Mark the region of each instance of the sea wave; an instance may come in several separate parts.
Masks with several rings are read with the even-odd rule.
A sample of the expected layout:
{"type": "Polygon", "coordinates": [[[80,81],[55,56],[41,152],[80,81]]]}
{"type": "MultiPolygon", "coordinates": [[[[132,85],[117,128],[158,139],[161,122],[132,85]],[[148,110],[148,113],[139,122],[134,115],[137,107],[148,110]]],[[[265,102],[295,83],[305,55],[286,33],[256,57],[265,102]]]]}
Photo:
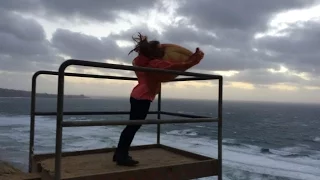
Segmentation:
{"type": "Polygon", "coordinates": [[[166,134],[171,135],[187,136],[197,136],[198,134],[195,130],[191,129],[184,129],[182,130],[174,130],[167,132],[166,133],[166,134]]]}
{"type": "MultiPolygon", "coordinates": [[[[314,151],[307,156],[290,156],[290,154],[305,152],[307,147],[300,146],[277,149],[269,149],[270,153],[261,153],[262,147],[251,145],[241,143],[234,139],[223,139],[223,178],[232,180],[237,179],[301,179],[316,180],[320,179],[320,161],[316,158],[320,156],[320,151],[314,151]]],[[[29,138],[29,116],[8,117],[0,116],[0,128],[6,128],[0,132],[0,142],[2,146],[0,148],[1,159],[11,161],[14,159],[27,166],[28,159],[27,158],[29,138]],[[8,128],[8,124],[18,125],[20,127],[8,128]]],[[[63,151],[81,150],[116,146],[123,127],[82,127],[80,128],[65,128],[63,132],[63,151]]],[[[181,130],[174,130],[161,135],[161,143],[167,145],[178,148],[215,158],[217,158],[217,140],[191,135],[197,132],[189,128],[181,130]]],[[[35,152],[53,152],[55,145],[55,121],[45,117],[37,117],[36,122],[35,152]]],[[[132,145],[137,145],[152,144],[156,142],[156,133],[139,131],[133,141],[132,145]]],[[[213,180],[216,178],[210,177],[208,178],[200,178],[213,180]]]]}

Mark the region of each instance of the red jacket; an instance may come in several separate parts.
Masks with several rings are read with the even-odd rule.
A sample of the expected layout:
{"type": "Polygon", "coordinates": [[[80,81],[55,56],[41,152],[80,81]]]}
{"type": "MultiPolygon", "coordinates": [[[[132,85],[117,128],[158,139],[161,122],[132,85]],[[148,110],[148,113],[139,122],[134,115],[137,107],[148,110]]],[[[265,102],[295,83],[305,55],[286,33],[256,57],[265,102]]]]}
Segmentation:
{"type": "MultiPolygon", "coordinates": [[[[130,96],[136,99],[141,99],[153,101],[156,95],[160,92],[161,82],[162,81],[158,80],[156,74],[151,73],[149,72],[145,72],[135,71],[136,75],[138,79],[138,84],[134,87],[130,96]]],[[[134,59],[132,64],[135,66],[145,67],[156,68],[164,69],[179,70],[183,70],[189,68],[198,63],[199,62],[195,60],[184,63],[174,63],[164,60],[158,59],[150,60],[146,57],[142,55],[139,55],[134,59]]]]}

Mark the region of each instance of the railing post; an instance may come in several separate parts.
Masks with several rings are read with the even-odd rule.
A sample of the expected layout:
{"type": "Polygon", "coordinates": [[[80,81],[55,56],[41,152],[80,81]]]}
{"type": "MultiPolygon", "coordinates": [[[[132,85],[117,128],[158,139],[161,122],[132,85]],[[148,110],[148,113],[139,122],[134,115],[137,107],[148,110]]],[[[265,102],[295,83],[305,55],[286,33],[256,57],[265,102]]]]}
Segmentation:
{"type": "Polygon", "coordinates": [[[65,70],[66,66],[63,66],[66,64],[62,64],[59,69],[58,80],[57,107],[57,112],[56,131],[56,136],[55,163],[55,180],[60,180],[61,178],[61,165],[62,147],[62,133],[63,129],[62,125],[63,117],[63,110],[64,90],[64,78],[65,70]]]}
{"type": "Polygon", "coordinates": [[[219,166],[218,173],[218,180],[222,180],[222,108],[223,90],[223,79],[221,76],[219,79],[219,89],[218,108],[218,162],[219,166]]]}
{"type": "MultiPolygon", "coordinates": [[[[160,91],[158,95],[158,108],[157,119],[160,120],[161,120],[161,99],[162,87],[160,84],[160,91]]],[[[157,144],[160,144],[160,124],[157,124],[157,144]]]]}
{"type": "Polygon", "coordinates": [[[39,73],[35,73],[32,78],[32,84],[31,97],[31,101],[30,118],[30,132],[29,137],[30,135],[29,144],[29,161],[28,170],[30,174],[32,170],[32,157],[34,153],[34,134],[35,128],[35,105],[36,87],[36,81],[38,74],[39,73]]]}

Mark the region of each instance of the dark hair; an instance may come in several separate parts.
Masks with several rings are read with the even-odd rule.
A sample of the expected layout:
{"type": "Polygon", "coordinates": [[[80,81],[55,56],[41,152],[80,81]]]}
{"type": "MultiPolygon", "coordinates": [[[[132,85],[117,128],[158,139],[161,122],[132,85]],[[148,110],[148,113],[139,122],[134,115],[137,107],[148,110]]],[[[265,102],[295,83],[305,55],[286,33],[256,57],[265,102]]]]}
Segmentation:
{"type": "Polygon", "coordinates": [[[144,36],[140,34],[142,33],[138,33],[138,37],[132,37],[136,44],[134,49],[131,50],[128,55],[134,51],[147,57],[151,59],[164,57],[163,56],[163,50],[159,48],[158,47],[160,43],[160,42],[156,40],[148,41],[148,40],[147,36],[144,36]]]}

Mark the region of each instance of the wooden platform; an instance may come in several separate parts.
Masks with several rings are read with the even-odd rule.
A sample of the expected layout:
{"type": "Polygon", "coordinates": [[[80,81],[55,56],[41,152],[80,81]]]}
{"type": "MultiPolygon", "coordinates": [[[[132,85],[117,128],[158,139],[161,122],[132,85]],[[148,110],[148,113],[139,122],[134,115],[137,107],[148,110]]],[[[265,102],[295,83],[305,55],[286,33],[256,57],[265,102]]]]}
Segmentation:
{"type": "MultiPolygon", "coordinates": [[[[117,166],[116,163],[112,162],[113,148],[63,153],[61,173],[62,179],[67,180],[106,180],[104,179],[113,180],[113,179],[120,180],[155,180],[172,179],[176,180],[183,179],[191,179],[203,177],[213,176],[217,175],[218,165],[218,161],[214,159],[162,145],[155,144],[155,145],[136,146],[131,148],[130,154],[141,163],[134,167],[129,167],[117,166]]],[[[41,155],[35,155],[33,159],[33,171],[37,172],[41,172],[42,179],[53,179],[54,175],[54,154],[45,154],[41,155]]]]}
{"type": "Polygon", "coordinates": [[[13,174],[4,174],[0,175],[0,180],[41,180],[41,175],[37,173],[15,173],[13,174]]]}

